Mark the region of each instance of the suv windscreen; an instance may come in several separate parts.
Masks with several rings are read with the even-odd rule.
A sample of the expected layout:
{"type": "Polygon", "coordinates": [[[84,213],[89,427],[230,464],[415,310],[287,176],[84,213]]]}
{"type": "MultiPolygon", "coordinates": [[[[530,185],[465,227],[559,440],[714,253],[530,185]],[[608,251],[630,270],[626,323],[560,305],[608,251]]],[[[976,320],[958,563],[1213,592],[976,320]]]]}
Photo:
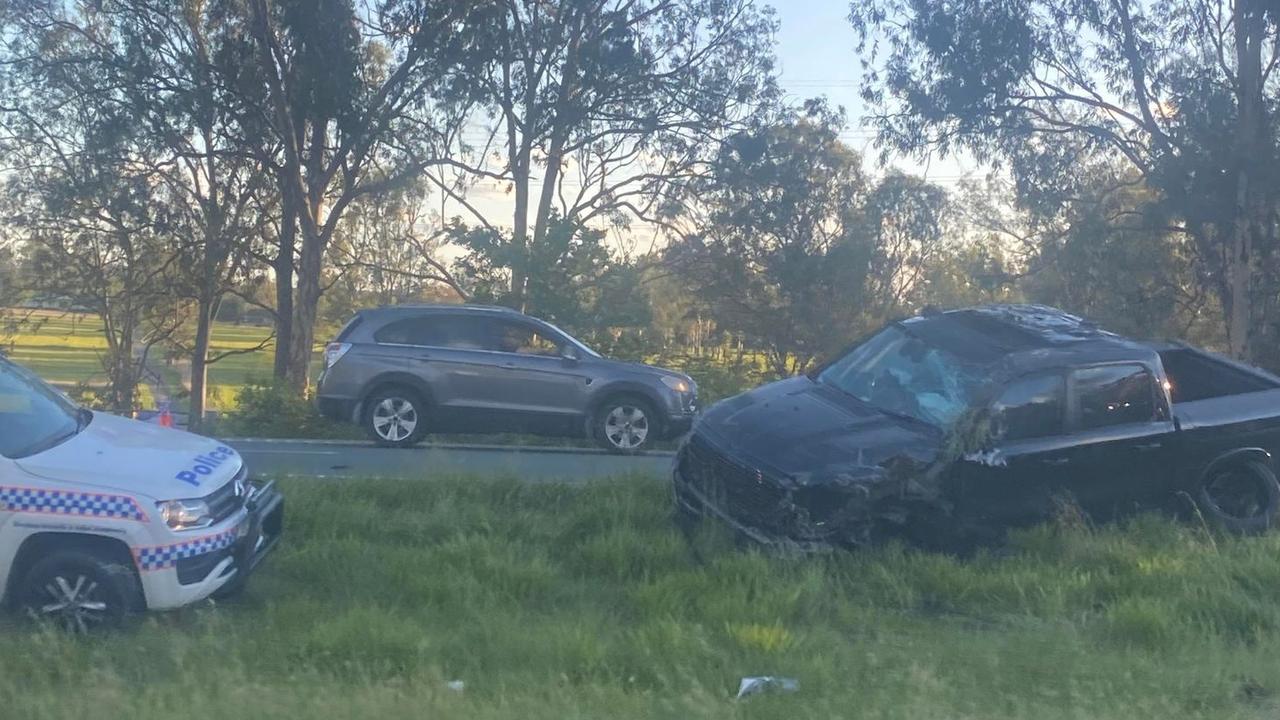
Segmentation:
{"type": "Polygon", "coordinates": [[[573,345],[584,355],[597,358],[602,357],[601,355],[581,341],[552,324],[544,320],[542,323],[573,345]]]}
{"type": "Polygon", "coordinates": [[[75,435],[83,427],[80,411],[61,395],[25,369],[5,361],[0,361],[0,455],[12,459],[23,458],[50,448],[75,435]]]}
{"type": "Polygon", "coordinates": [[[1077,399],[1080,429],[1091,429],[1123,424],[1154,421],[1156,414],[1152,374],[1140,365],[1114,365],[1077,370],[1073,377],[1073,391],[1077,399]]]}
{"type": "Polygon", "coordinates": [[[836,388],[863,401],[892,413],[906,415],[935,426],[945,427],[955,421],[968,408],[973,396],[987,382],[982,369],[964,364],[951,354],[929,345],[896,327],[889,327],[856,348],[821,372],[818,381],[836,388]]]}

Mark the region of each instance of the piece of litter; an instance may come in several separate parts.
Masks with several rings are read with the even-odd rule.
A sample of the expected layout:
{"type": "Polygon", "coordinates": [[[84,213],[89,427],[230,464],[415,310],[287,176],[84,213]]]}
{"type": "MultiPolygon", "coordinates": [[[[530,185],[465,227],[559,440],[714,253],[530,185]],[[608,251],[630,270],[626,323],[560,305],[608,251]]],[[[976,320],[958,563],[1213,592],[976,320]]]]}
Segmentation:
{"type": "Polygon", "coordinates": [[[463,692],[465,688],[465,682],[461,680],[455,680],[447,682],[447,688],[452,691],[457,692],[463,692]]]}
{"type": "Polygon", "coordinates": [[[796,692],[799,688],[798,680],[790,678],[770,676],[761,676],[757,677],[745,677],[741,679],[738,692],[735,699],[741,699],[747,696],[769,691],[790,692],[796,692]]]}

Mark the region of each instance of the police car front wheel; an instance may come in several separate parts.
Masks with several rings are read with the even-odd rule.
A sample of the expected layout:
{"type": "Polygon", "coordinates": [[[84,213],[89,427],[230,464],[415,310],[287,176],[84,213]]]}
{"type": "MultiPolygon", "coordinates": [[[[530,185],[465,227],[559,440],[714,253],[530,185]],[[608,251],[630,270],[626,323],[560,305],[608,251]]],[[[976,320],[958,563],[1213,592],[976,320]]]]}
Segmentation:
{"type": "Polygon", "coordinates": [[[53,553],[37,562],[27,573],[19,589],[19,607],[30,617],[38,621],[47,622],[74,634],[86,634],[118,625],[131,614],[141,610],[141,591],[136,573],[133,568],[83,551],[68,550],[53,553]]]}

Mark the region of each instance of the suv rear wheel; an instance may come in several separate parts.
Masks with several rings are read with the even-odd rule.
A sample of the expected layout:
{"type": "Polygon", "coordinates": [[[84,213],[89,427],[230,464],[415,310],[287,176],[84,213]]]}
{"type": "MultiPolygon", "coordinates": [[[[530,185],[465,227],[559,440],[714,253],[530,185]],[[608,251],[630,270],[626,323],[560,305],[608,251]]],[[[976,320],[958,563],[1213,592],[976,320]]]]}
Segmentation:
{"type": "Polygon", "coordinates": [[[86,634],[102,629],[118,626],[126,617],[143,609],[142,592],[135,569],[86,551],[66,550],[53,553],[36,563],[27,573],[19,586],[16,598],[20,609],[34,619],[48,621],[71,633],[86,634]]]}
{"type": "Polygon", "coordinates": [[[409,447],[421,441],[426,429],[425,403],[417,393],[402,387],[392,387],[371,393],[364,405],[363,424],[370,437],[378,444],[387,447],[409,447]]]}
{"type": "Polygon", "coordinates": [[[620,396],[604,403],[598,410],[593,421],[593,428],[597,439],[604,448],[619,454],[637,454],[649,448],[657,438],[659,423],[656,413],[648,402],[638,397],[630,396],[620,396]]]}

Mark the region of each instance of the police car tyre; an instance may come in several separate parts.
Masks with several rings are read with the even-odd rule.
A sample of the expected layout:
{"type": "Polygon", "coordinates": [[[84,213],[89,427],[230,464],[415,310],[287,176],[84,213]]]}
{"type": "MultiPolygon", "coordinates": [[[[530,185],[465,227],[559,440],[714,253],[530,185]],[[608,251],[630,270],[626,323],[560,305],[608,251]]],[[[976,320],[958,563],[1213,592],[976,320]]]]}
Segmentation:
{"type": "Polygon", "coordinates": [[[421,441],[426,433],[426,404],[419,394],[408,388],[397,386],[392,386],[375,391],[369,395],[363,404],[362,424],[371,439],[380,446],[401,448],[414,446],[421,441]]]}
{"type": "Polygon", "coordinates": [[[130,616],[145,609],[139,578],[134,568],[85,551],[61,550],[52,553],[36,562],[26,574],[17,589],[16,598],[19,611],[37,621],[50,623],[56,627],[74,634],[87,634],[118,626],[130,616]]]}

